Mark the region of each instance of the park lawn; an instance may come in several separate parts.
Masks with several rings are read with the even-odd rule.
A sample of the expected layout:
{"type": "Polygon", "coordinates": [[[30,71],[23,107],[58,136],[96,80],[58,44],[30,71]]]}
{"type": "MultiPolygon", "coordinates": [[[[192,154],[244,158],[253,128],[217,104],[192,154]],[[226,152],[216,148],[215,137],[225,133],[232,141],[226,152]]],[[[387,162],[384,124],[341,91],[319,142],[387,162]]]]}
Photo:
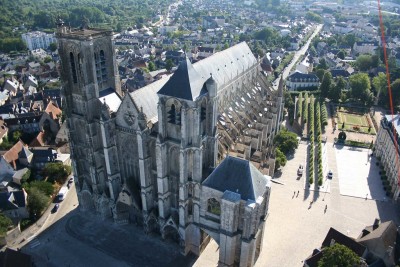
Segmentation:
{"type": "Polygon", "coordinates": [[[343,123],[344,120],[345,124],[357,125],[363,127],[367,127],[369,126],[367,121],[366,120],[365,115],[361,115],[351,114],[339,112],[338,114],[339,116],[339,123],[343,123]]]}

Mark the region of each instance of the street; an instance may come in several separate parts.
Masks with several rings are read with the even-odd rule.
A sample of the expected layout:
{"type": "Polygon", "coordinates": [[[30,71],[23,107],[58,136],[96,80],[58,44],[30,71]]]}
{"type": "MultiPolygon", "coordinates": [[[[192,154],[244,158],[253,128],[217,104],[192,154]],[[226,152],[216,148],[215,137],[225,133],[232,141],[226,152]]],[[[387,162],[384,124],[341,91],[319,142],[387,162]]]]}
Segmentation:
{"type": "MultiPolygon", "coordinates": [[[[303,47],[297,51],[296,51],[294,56],[292,60],[284,70],[283,69],[282,76],[283,80],[285,80],[290,74],[290,72],[292,68],[296,63],[299,58],[306,53],[313,38],[320,32],[323,27],[323,24],[319,24],[314,31],[314,32],[303,47]]],[[[277,90],[278,88],[280,77],[278,77],[273,83],[274,90],[277,90]]]]}

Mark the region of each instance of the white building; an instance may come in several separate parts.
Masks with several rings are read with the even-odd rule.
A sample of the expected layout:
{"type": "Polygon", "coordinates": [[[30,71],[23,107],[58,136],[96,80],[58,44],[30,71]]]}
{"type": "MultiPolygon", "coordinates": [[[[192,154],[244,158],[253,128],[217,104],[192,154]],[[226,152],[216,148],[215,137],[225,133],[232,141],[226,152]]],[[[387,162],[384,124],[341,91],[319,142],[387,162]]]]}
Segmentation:
{"type": "Polygon", "coordinates": [[[289,91],[296,91],[300,88],[318,87],[319,85],[319,81],[318,77],[314,74],[305,74],[298,72],[296,72],[292,74],[287,78],[286,84],[289,91]]]}
{"type": "Polygon", "coordinates": [[[35,32],[30,32],[22,34],[22,38],[23,40],[26,44],[29,50],[33,50],[41,48],[43,49],[47,49],[51,43],[56,43],[56,39],[54,35],[55,34],[48,34],[43,32],[37,31],[33,31],[35,32]]]}
{"type": "Polygon", "coordinates": [[[400,172],[399,151],[399,147],[396,150],[395,144],[399,146],[400,136],[400,114],[396,114],[392,119],[392,115],[387,115],[382,119],[379,131],[376,139],[375,150],[376,155],[380,160],[381,163],[384,168],[390,186],[389,190],[393,195],[393,197],[396,201],[399,197],[400,193],[399,182],[400,177],[399,170],[400,172]],[[397,142],[394,142],[396,138],[397,142]]]}

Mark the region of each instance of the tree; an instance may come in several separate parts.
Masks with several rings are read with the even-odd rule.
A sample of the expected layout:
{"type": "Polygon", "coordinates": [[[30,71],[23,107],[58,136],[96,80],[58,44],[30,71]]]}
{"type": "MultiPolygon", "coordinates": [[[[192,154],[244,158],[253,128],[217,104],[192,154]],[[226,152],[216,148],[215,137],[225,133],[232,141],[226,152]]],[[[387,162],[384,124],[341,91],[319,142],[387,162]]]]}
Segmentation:
{"type": "Polygon", "coordinates": [[[39,190],[39,191],[47,196],[51,196],[52,195],[54,191],[54,187],[53,186],[50,182],[44,181],[34,181],[30,183],[29,184],[26,188],[26,189],[28,192],[28,193],[34,188],[39,190]]]}
{"type": "Polygon", "coordinates": [[[316,23],[321,23],[322,21],[322,17],[319,15],[313,12],[309,11],[306,14],[305,18],[311,21],[318,22],[316,23]]]}
{"type": "Polygon", "coordinates": [[[44,169],[43,170],[43,174],[48,177],[48,181],[53,182],[57,182],[61,184],[65,181],[68,175],[71,174],[71,167],[66,165],[64,165],[60,162],[56,162],[52,163],[48,163],[46,164],[44,169]]]}
{"type": "Polygon", "coordinates": [[[40,216],[43,211],[46,207],[49,201],[49,197],[48,197],[38,189],[36,188],[31,188],[28,195],[27,200],[27,207],[31,216],[32,217],[36,218],[34,217],[40,216]]]}
{"type": "Polygon", "coordinates": [[[323,98],[323,99],[327,97],[332,86],[332,76],[330,72],[326,70],[324,75],[319,89],[320,89],[321,93],[321,98],[323,98]]]}
{"type": "Polygon", "coordinates": [[[48,49],[53,52],[55,52],[57,49],[57,44],[55,43],[50,43],[49,48],[48,49]]]}
{"type": "Polygon", "coordinates": [[[31,170],[29,169],[28,168],[25,174],[24,173],[21,179],[21,185],[24,185],[29,179],[31,174],[31,170]]]}
{"type": "Polygon", "coordinates": [[[321,68],[322,69],[317,69],[315,73],[316,75],[319,79],[319,81],[322,81],[325,73],[325,70],[321,68]]]}
{"type": "Polygon", "coordinates": [[[351,96],[352,98],[358,99],[362,102],[364,103],[368,101],[371,97],[371,90],[370,92],[371,87],[370,80],[368,74],[364,73],[358,73],[349,77],[351,89],[350,88],[351,96]]]}
{"type": "Polygon", "coordinates": [[[0,38],[0,51],[7,53],[11,52],[12,51],[19,51],[26,50],[26,46],[22,39],[23,38],[0,38]]]}
{"type": "Polygon", "coordinates": [[[318,64],[317,68],[327,70],[328,68],[328,66],[325,59],[323,58],[321,58],[319,62],[319,66],[318,64]]]}
{"type": "Polygon", "coordinates": [[[151,71],[155,71],[156,70],[156,66],[155,66],[154,62],[150,61],[148,65],[148,70],[151,71]]]}
{"type": "Polygon", "coordinates": [[[384,94],[387,88],[387,79],[385,74],[381,72],[377,75],[379,76],[374,77],[372,81],[372,84],[377,93],[376,100],[377,98],[377,102],[379,102],[379,99],[380,95],[383,91],[384,94]]]}
{"type": "Polygon", "coordinates": [[[167,59],[166,62],[166,63],[165,67],[168,72],[170,72],[172,69],[174,65],[172,60],[171,59],[167,59]]]}
{"type": "Polygon", "coordinates": [[[286,155],[289,153],[294,152],[296,148],[297,150],[298,145],[297,136],[295,133],[289,131],[285,128],[283,128],[275,137],[274,139],[274,143],[277,147],[282,152],[286,155]]]}
{"type": "Polygon", "coordinates": [[[332,246],[330,246],[324,249],[322,258],[318,261],[318,267],[323,267],[344,266],[352,267],[355,266],[360,266],[361,261],[357,254],[347,247],[338,243],[336,243],[332,246]]]}
{"type": "Polygon", "coordinates": [[[278,170],[281,166],[285,166],[287,161],[287,159],[284,153],[278,148],[276,148],[275,153],[275,170],[278,170]]]}
{"type": "Polygon", "coordinates": [[[44,63],[48,63],[52,61],[52,58],[50,56],[46,56],[44,59],[44,63]]]}
{"type": "Polygon", "coordinates": [[[22,135],[22,132],[18,130],[17,130],[13,132],[12,136],[13,142],[16,142],[14,143],[18,142],[22,135]]]}
{"type": "Polygon", "coordinates": [[[346,55],[344,51],[342,50],[341,50],[337,53],[337,57],[343,60],[344,59],[346,55]]]}
{"type": "Polygon", "coordinates": [[[0,236],[3,237],[5,236],[10,226],[13,224],[10,218],[6,217],[3,213],[0,213],[0,236]]]}
{"type": "Polygon", "coordinates": [[[341,77],[337,78],[335,85],[332,85],[329,91],[329,99],[333,100],[332,101],[337,103],[339,100],[341,96],[342,91],[344,90],[346,86],[346,82],[343,77],[339,76],[341,77]]]}
{"type": "Polygon", "coordinates": [[[361,55],[357,57],[356,61],[356,65],[360,71],[368,71],[372,66],[372,57],[369,55],[361,55]]]}
{"type": "Polygon", "coordinates": [[[354,34],[348,34],[344,36],[344,41],[345,39],[346,44],[352,48],[353,47],[355,42],[356,42],[356,38],[354,34]]]}

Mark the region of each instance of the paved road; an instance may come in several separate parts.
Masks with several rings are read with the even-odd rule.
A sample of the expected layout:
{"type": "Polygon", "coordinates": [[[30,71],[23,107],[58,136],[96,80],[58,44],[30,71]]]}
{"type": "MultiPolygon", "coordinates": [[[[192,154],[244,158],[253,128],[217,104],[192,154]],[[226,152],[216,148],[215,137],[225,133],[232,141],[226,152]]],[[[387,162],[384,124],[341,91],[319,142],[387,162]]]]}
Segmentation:
{"type": "MultiPolygon", "coordinates": [[[[323,26],[323,24],[319,24],[315,29],[313,34],[312,35],[303,47],[297,51],[296,51],[292,61],[291,62],[284,70],[282,73],[283,80],[285,80],[289,75],[292,68],[296,63],[299,58],[306,53],[312,40],[321,30],[323,26]]],[[[278,88],[280,77],[273,82],[274,86],[274,90],[277,90],[278,88]]]]}
{"type": "Polygon", "coordinates": [[[51,211],[55,204],[54,203],[50,204],[48,208],[44,213],[40,219],[34,224],[21,233],[21,235],[17,237],[14,241],[10,241],[8,247],[16,249],[24,246],[28,243],[32,241],[36,236],[48,228],[54,223],[56,222],[65,215],[75,208],[78,204],[77,196],[75,187],[74,183],[70,183],[70,188],[64,200],[60,203],[60,206],[57,212],[53,213],[51,211]]]}

